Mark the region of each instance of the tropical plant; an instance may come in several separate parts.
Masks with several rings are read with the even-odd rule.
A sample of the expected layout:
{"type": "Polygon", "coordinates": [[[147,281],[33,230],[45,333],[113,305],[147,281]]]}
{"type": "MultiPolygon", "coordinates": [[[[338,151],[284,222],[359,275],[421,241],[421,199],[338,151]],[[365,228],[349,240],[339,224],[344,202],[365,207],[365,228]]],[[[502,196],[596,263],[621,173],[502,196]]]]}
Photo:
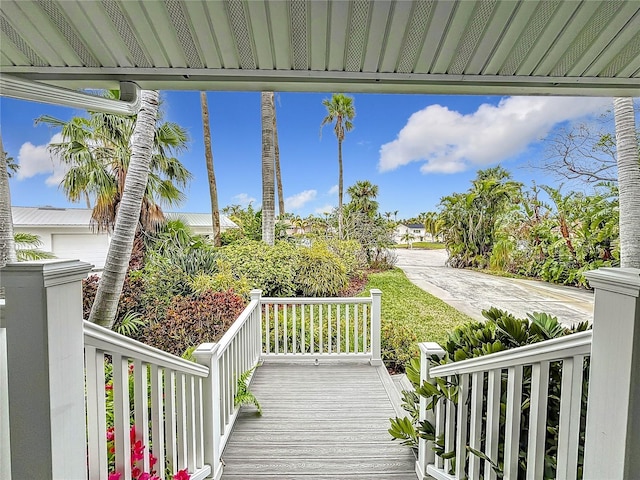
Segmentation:
{"type": "Polygon", "coordinates": [[[256,367],[254,367],[244,372],[238,377],[236,393],[234,397],[234,406],[237,407],[247,405],[254,405],[257,409],[256,415],[262,416],[262,410],[258,400],[250,390],[248,384],[249,379],[256,367]]]}
{"type": "Polygon", "coordinates": [[[274,170],[275,166],[274,161],[274,138],[273,134],[274,120],[274,113],[273,92],[261,92],[262,139],[262,240],[269,245],[273,245],[275,240],[275,211],[274,170]]]}
{"type": "Polygon", "coordinates": [[[220,215],[218,203],[217,186],[214,168],[212,147],[208,105],[206,92],[201,91],[200,94],[203,128],[203,133],[208,180],[210,196],[212,219],[213,241],[214,246],[221,246],[220,233],[220,215]]]}
{"type": "Polygon", "coordinates": [[[347,281],[346,268],[338,256],[330,251],[326,246],[320,243],[315,243],[309,248],[301,248],[299,254],[298,265],[295,280],[298,289],[302,296],[323,297],[337,296],[347,285],[347,281]]]}
{"type": "Polygon", "coordinates": [[[0,136],[0,268],[8,263],[17,261],[14,240],[13,224],[11,206],[11,202],[6,155],[3,147],[1,133],[0,136]]]}
{"type": "Polygon", "coordinates": [[[327,108],[327,114],[321,124],[321,132],[324,125],[334,123],[334,130],[338,143],[338,160],[339,170],[338,193],[338,232],[339,238],[343,238],[343,170],[342,143],[345,138],[345,132],[349,132],[353,129],[353,125],[352,121],[356,114],[354,105],[354,101],[352,97],[342,94],[333,94],[331,99],[324,99],[322,103],[327,108]]]}
{"type": "Polygon", "coordinates": [[[273,127],[274,149],[275,176],[276,180],[278,201],[278,218],[283,220],[285,215],[285,208],[280,161],[280,152],[279,145],[275,103],[275,97],[274,95],[273,118],[273,127]]]}
{"type": "MultiPolygon", "coordinates": [[[[7,152],[4,152],[4,155],[6,164],[7,174],[8,178],[12,178],[14,174],[16,174],[19,170],[20,166],[19,164],[15,162],[14,158],[10,156],[7,152]]],[[[1,138],[0,140],[0,146],[1,144],[1,138]]]]}
{"type": "Polygon", "coordinates": [[[640,165],[638,143],[635,127],[635,118],[632,98],[614,98],[614,109],[616,129],[617,159],[620,212],[620,247],[621,267],[627,267],[640,268],[640,165]]]}
{"type": "Polygon", "coordinates": [[[112,237],[105,263],[103,274],[98,287],[89,320],[110,329],[115,321],[119,297],[123,286],[135,235],[141,215],[141,210],[147,187],[147,181],[153,156],[154,136],[158,113],[158,92],[143,90],[141,94],[141,105],[131,137],[131,153],[112,237]]]}
{"type": "Polygon", "coordinates": [[[14,233],[14,238],[17,260],[22,261],[38,260],[56,258],[52,253],[40,250],[36,247],[42,246],[42,242],[38,235],[22,232],[14,233]]]}
{"type": "MultiPolygon", "coordinates": [[[[74,117],[67,122],[50,116],[41,116],[35,121],[57,128],[61,128],[62,142],[49,144],[50,151],[66,163],[69,169],[60,184],[65,194],[74,203],[85,198],[88,208],[92,208],[92,223],[99,230],[112,230],[123,198],[126,181],[133,157],[133,146],[136,116],[125,116],[91,111],[88,117],[74,117]]],[[[185,150],[188,139],[186,131],[175,123],[161,121],[157,114],[149,125],[151,138],[147,179],[143,187],[143,194],[139,218],[141,227],[146,231],[154,231],[165,221],[161,206],[175,206],[185,199],[181,189],[187,185],[192,176],[175,156],[185,150]]],[[[114,98],[118,92],[107,92],[107,96],[114,98]]]]}
{"type": "Polygon", "coordinates": [[[345,207],[346,210],[353,211],[359,211],[372,218],[376,216],[378,212],[378,202],[374,200],[378,194],[378,185],[373,185],[370,181],[367,180],[363,181],[358,181],[352,186],[348,187],[347,192],[350,196],[351,200],[345,207]]]}

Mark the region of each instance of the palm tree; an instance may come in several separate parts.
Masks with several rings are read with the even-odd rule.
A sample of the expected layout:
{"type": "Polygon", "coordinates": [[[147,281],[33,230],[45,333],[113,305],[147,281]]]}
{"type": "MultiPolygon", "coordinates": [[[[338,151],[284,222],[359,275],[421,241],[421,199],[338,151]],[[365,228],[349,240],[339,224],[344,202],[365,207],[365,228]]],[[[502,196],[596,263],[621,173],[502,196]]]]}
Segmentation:
{"type": "Polygon", "coordinates": [[[278,206],[279,218],[283,220],[285,213],[285,207],[284,202],[282,180],[281,175],[280,160],[280,156],[277,125],[275,103],[273,109],[273,125],[274,143],[275,165],[275,173],[277,186],[278,198],[278,206]]]}
{"type": "Polygon", "coordinates": [[[343,94],[333,94],[331,99],[326,99],[321,103],[327,108],[327,115],[323,120],[321,124],[321,129],[325,124],[335,123],[334,130],[338,143],[338,158],[339,170],[338,193],[338,230],[339,238],[342,238],[343,224],[343,215],[342,211],[343,203],[343,171],[342,148],[342,143],[345,137],[345,132],[351,131],[353,127],[352,121],[355,116],[355,108],[353,102],[353,98],[343,94]]]}
{"type": "Polygon", "coordinates": [[[370,181],[366,180],[364,181],[358,181],[353,185],[347,189],[347,193],[351,196],[351,200],[349,204],[350,208],[363,213],[373,219],[378,209],[378,202],[374,200],[378,194],[378,185],[373,185],[370,181]]]}
{"type": "MultiPolygon", "coordinates": [[[[122,197],[132,151],[132,139],[136,118],[91,111],[89,117],[75,117],[67,122],[48,116],[39,117],[35,122],[61,128],[63,141],[49,146],[50,150],[71,167],[60,184],[69,199],[76,202],[86,198],[89,208],[93,207],[92,223],[99,231],[113,228],[122,197]]],[[[177,206],[185,197],[180,188],[185,187],[192,176],[174,155],[184,150],[188,140],[186,130],[174,123],[156,121],[154,125],[150,170],[143,199],[140,222],[143,229],[154,231],[165,219],[160,205],[177,206]]],[[[114,97],[117,93],[109,92],[108,96],[114,97]]]]}
{"type": "Polygon", "coordinates": [[[274,113],[273,92],[261,92],[262,139],[262,191],[263,195],[262,202],[262,240],[269,245],[273,245],[275,238],[275,204],[274,199],[275,195],[274,186],[275,181],[274,176],[274,140],[273,133],[274,119],[273,121],[274,113]]]}
{"type": "Polygon", "coordinates": [[[221,245],[220,232],[220,217],[218,201],[216,178],[214,170],[209,115],[206,91],[201,91],[200,95],[202,114],[204,143],[205,145],[205,155],[208,177],[210,196],[212,218],[213,242],[216,247],[221,245]]]}
{"type": "Polygon", "coordinates": [[[42,242],[38,235],[22,232],[20,233],[15,233],[14,238],[16,249],[17,260],[21,261],[38,260],[56,258],[52,253],[40,250],[36,247],[42,246],[42,242]]]}
{"type": "Polygon", "coordinates": [[[19,164],[15,163],[14,158],[9,156],[7,152],[4,152],[8,178],[12,178],[14,174],[18,172],[19,168],[19,164]]]}
{"type": "Polygon", "coordinates": [[[17,261],[14,239],[11,205],[10,190],[9,186],[6,156],[3,147],[1,133],[0,136],[0,268],[8,263],[17,261]]]}
{"type": "Polygon", "coordinates": [[[157,91],[142,90],[140,108],[131,137],[131,153],[124,185],[111,241],[107,255],[103,272],[89,318],[90,321],[108,328],[112,327],[116,317],[118,302],[122,289],[145,196],[149,190],[147,184],[155,148],[156,125],[158,114],[159,95],[157,91]]]}
{"type": "Polygon", "coordinates": [[[393,213],[394,217],[394,221],[398,222],[397,221],[397,214],[400,212],[397,210],[396,209],[393,213]]]}
{"type": "Polygon", "coordinates": [[[620,222],[620,261],[621,267],[627,267],[640,268],[640,165],[634,115],[633,98],[614,98],[614,110],[616,129],[616,134],[620,222]]]}

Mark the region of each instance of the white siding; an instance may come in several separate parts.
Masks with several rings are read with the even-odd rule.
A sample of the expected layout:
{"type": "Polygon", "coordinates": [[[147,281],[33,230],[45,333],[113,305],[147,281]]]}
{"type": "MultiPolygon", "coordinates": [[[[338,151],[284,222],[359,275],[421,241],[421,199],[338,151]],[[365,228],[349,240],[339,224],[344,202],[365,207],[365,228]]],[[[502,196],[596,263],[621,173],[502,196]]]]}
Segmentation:
{"type": "Polygon", "coordinates": [[[96,269],[103,269],[109,243],[109,237],[105,234],[62,234],[56,233],[52,235],[52,253],[57,257],[63,259],[78,259],[93,264],[96,269]]]}

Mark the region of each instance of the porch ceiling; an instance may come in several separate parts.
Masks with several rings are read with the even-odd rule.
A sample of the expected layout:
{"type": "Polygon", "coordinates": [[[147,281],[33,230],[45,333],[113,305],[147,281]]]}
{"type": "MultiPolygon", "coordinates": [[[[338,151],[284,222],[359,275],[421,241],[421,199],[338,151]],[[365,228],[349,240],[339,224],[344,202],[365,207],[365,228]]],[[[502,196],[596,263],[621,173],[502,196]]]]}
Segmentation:
{"type": "Polygon", "coordinates": [[[487,0],[472,1],[430,0],[413,1],[379,0],[336,1],[332,0],[125,1],[121,0],[1,0],[0,5],[0,69],[4,74],[76,88],[117,88],[118,81],[133,81],[147,89],[322,91],[489,94],[568,94],[614,96],[638,96],[640,89],[640,0],[612,1],[549,0],[543,1],[487,0]]]}

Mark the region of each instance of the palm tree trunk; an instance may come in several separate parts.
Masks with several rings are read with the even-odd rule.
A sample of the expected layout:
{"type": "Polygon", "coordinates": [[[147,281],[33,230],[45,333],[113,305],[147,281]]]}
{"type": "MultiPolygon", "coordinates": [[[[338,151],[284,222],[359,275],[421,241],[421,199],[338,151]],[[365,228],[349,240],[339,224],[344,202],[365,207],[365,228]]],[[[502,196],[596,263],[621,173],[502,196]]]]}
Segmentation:
{"type": "Polygon", "coordinates": [[[217,186],[214,169],[209,116],[208,106],[206,92],[201,91],[200,94],[202,114],[206,164],[208,176],[212,217],[213,239],[214,246],[221,246],[220,233],[220,219],[217,190],[217,186]]]}
{"type": "Polygon", "coordinates": [[[273,116],[274,124],[273,122],[274,142],[275,164],[275,173],[277,186],[278,200],[278,208],[279,218],[284,218],[285,212],[285,207],[284,202],[282,180],[281,176],[280,159],[279,145],[277,125],[275,103],[273,109],[273,116]]]}
{"type": "Polygon", "coordinates": [[[6,158],[2,142],[2,138],[0,133],[0,268],[8,263],[17,261],[15,248],[11,206],[10,190],[9,185],[6,158]]]}
{"type": "Polygon", "coordinates": [[[632,98],[614,98],[614,109],[616,129],[616,145],[618,172],[620,227],[620,249],[621,267],[640,268],[640,165],[635,127],[634,107],[632,98]]]}
{"type": "Polygon", "coordinates": [[[141,207],[147,184],[150,163],[153,150],[153,144],[155,128],[158,112],[159,94],[155,91],[142,90],[141,95],[141,104],[131,141],[131,157],[112,238],[107,255],[103,272],[89,318],[90,321],[108,328],[112,328],[117,311],[118,302],[122,289],[140,216],[141,207]]]}
{"type": "Polygon", "coordinates": [[[273,128],[274,124],[273,113],[273,92],[261,92],[262,139],[262,240],[269,245],[273,245],[275,240],[275,204],[274,199],[275,195],[274,162],[274,143],[273,128]]]}
{"type": "Polygon", "coordinates": [[[339,137],[338,142],[338,152],[339,172],[338,195],[338,238],[343,239],[343,175],[342,147],[342,141],[339,137]]]}

